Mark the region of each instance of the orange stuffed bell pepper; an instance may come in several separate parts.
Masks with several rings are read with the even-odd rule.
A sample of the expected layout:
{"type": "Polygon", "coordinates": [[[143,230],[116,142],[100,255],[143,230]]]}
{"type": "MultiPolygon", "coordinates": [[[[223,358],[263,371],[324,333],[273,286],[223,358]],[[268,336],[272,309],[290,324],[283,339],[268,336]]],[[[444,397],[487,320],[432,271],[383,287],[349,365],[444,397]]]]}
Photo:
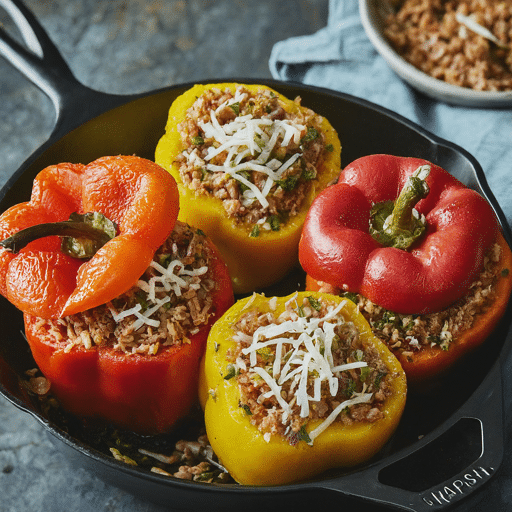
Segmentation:
{"type": "Polygon", "coordinates": [[[263,295],[254,295],[239,301],[216,323],[210,332],[200,380],[200,399],[204,408],[207,434],[213,450],[236,481],[248,485],[279,485],[306,479],[332,468],[353,466],[367,461],[383,447],[399,423],[405,405],[407,388],[405,375],[396,358],[372,333],[368,324],[351,301],[332,295],[316,293],[301,292],[285,297],[268,298],[263,295]]]}
{"type": "Polygon", "coordinates": [[[483,197],[466,187],[443,169],[423,160],[385,155],[372,155],[357,160],[344,169],[337,184],[320,195],[308,214],[299,248],[301,264],[307,273],[307,289],[343,294],[352,298],[359,306],[377,336],[388,344],[402,364],[410,382],[430,379],[448,369],[465,354],[480,344],[487,338],[504,314],[512,287],[512,253],[501,233],[491,207],[483,197]]]}
{"type": "Polygon", "coordinates": [[[155,161],[172,173],[177,182],[180,193],[180,219],[203,230],[216,244],[228,265],[235,293],[246,293],[278,282],[297,262],[297,246],[306,213],[314,197],[338,176],[340,169],[340,143],[335,130],[326,119],[300,105],[300,99],[293,101],[265,86],[222,83],[195,86],[175,100],[170,108],[166,130],[156,148],[155,161]]]}
{"type": "Polygon", "coordinates": [[[2,232],[13,236],[2,244],[15,249],[2,251],[7,297],[12,298],[11,282],[28,281],[15,295],[15,303],[24,313],[26,336],[36,363],[51,383],[51,390],[65,409],[81,417],[101,418],[123,428],[145,434],[168,431],[190,408],[197,398],[198,368],[211,324],[234,302],[228,272],[216,249],[202,232],[176,221],[178,202],[176,185],[170,175],[154,163],[135,157],[106,157],[84,166],[62,164],[45,169],[36,177],[31,202],[13,207],[0,217],[2,232]],[[101,231],[111,220],[116,223],[106,242],[94,230],[101,231]],[[92,213],[101,220],[84,229],[81,217],[92,213]],[[23,232],[18,229],[42,220],[51,222],[23,232]],[[69,211],[78,213],[71,224],[66,224],[69,211]],[[19,259],[24,262],[35,261],[38,265],[16,264],[19,259]],[[37,236],[23,248],[15,247],[37,236]],[[46,236],[55,229],[59,236],[46,236]],[[145,267],[140,270],[139,254],[145,267]],[[75,252],[84,252],[79,260],[75,252]],[[61,287],[59,279],[69,284],[61,287]],[[28,298],[36,304],[35,312],[28,298]],[[137,270],[129,268],[133,261],[137,270]]]}

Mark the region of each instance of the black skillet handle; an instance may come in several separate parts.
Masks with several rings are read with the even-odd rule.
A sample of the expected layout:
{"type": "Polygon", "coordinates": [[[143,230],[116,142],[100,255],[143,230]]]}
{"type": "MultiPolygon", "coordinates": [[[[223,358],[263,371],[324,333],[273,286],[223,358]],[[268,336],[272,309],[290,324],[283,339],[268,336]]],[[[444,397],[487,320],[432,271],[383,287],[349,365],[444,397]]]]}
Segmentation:
{"type": "Polygon", "coordinates": [[[0,7],[6,11],[18,29],[26,46],[20,44],[0,26],[0,54],[12,65],[46,94],[53,103],[56,115],[53,135],[57,138],[83,123],[108,109],[126,103],[127,99],[122,96],[108,94],[92,90],[78,82],[60,53],[34,15],[20,0],[0,0],[0,7]]]}
{"type": "Polygon", "coordinates": [[[456,414],[434,432],[420,441],[414,452],[405,451],[372,466],[367,470],[346,475],[338,479],[328,480],[320,484],[322,488],[357,497],[374,504],[412,512],[447,510],[484,485],[495,474],[503,459],[504,445],[503,395],[501,385],[501,369],[498,362],[474,394],[456,414]]]}

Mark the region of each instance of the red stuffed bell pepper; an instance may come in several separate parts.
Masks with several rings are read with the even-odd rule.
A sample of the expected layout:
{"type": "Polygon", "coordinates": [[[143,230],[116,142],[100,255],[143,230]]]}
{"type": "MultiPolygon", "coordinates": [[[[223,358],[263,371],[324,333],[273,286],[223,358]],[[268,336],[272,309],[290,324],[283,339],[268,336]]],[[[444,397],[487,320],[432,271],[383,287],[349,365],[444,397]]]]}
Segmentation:
{"type": "Polygon", "coordinates": [[[15,206],[0,216],[0,234],[13,236],[5,245],[11,247],[26,235],[20,229],[42,222],[59,223],[35,227],[36,234],[28,233],[28,238],[44,235],[18,251],[2,250],[0,256],[1,292],[24,312],[26,335],[36,363],[51,383],[51,391],[66,409],[81,417],[98,417],[136,432],[151,434],[168,430],[189,411],[197,396],[198,368],[210,326],[234,301],[227,270],[216,249],[203,233],[176,221],[178,206],[177,187],[169,174],[152,162],[135,157],[105,157],[86,166],[63,164],[45,169],[36,178],[30,202],[15,206]],[[83,231],[82,220],[70,225],[64,222],[72,212],[91,215],[97,221],[83,231]],[[111,220],[115,225],[106,242],[95,230],[101,231],[111,220]],[[77,258],[76,249],[86,251],[81,260],[77,258]],[[62,236],[43,236],[53,230],[62,236]],[[70,245],[76,250],[68,255],[70,245]]]}
{"type": "Polygon", "coordinates": [[[447,369],[465,353],[481,343],[492,331],[505,311],[512,284],[509,270],[512,263],[512,254],[500,231],[492,209],[483,197],[465,186],[444,170],[424,160],[386,155],[372,155],[357,160],[344,169],[337,184],[323,192],[312,205],[305,223],[299,249],[300,262],[307,273],[307,288],[349,295],[359,306],[377,336],[387,342],[402,363],[410,381],[424,380],[447,369]]]}

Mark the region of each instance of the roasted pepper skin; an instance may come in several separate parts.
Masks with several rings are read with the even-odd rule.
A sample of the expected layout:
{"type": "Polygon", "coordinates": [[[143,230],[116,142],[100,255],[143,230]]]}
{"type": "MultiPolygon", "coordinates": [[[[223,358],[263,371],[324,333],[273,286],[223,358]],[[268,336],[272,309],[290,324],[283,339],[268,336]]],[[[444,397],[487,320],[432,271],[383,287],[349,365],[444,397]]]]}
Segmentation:
{"type": "MultiPolygon", "coordinates": [[[[427,382],[432,382],[433,378],[442,376],[465,356],[481,345],[492,333],[499,323],[506,311],[512,290],[512,252],[502,234],[498,233],[497,242],[501,247],[500,276],[496,290],[494,302],[483,312],[477,316],[473,326],[454,339],[447,350],[443,350],[439,345],[427,346],[418,351],[406,356],[399,352],[395,354],[404,370],[410,385],[414,385],[415,389],[422,389],[427,382]]],[[[306,279],[306,289],[310,291],[318,291],[325,288],[325,284],[314,279],[307,274],[306,279]]],[[[331,286],[328,293],[343,294],[343,290],[331,286]]]]}
{"type": "MultiPolygon", "coordinates": [[[[374,337],[368,325],[353,303],[347,301],[342,313],[347,320],[353,321],[359,331],[364,344],[370,344],[376,348],[392,373],[396,375],[391,384],[394,393],[386,400],[383,411],[386,417],[374,423],[355,423],[349,426],[343,426],[339,423],[331,424],[314,442],[313,446],[300,442],[293,447],[284,439],[273,436],[268,444],[264,439],[263,434],[250,422],[249,417],[239,405],[240,396],[236,379],[224,380],[227,370],[226,353],[236,345],[232,338],[234,331],[232,326],[240,316],[250,309],[244,309],[250,297],[237,302],[214,326],[209,335],[200,381],[200,399],[205,411],[205,420],[208,437],[213,449],[235,480],[242,484],[270,486],[290,483],[306,479],[332,468],[354,466],[368,460],[380,450],[395,430],[405,405],[407,385],[405,375],[397,360],[385,346],[374,337]]],[[[259,294],[250,307],[262,312],[269,311],[268,298],[259,294]]],[[[333,295],[299,292],[298,301],[306,295],[335,302],[345,300],[333,295]]],[[[293,295],[278,299],[276,315],[284,310],[284,305],[293,295]]],[[[307,424],[308,431],[318,424],[318,420],[307,424]]]]}
{"type": "Polygon", "coordinates": [[[161,167],[148,160],[133,156],[102,157],[87,165],[64,163],[45,168],[35,178],[30,201],[13,206],[0,216],[0,238],[5,239],[24,228],[48,222],[66,221],[72,213],[100,212],[118,225],[118,235],[108,242],[91,258],[84,263],[61,252],[59,237],[53,236],[33,241],[18,253],[0,249],[0,293],[23,312],[44,318],[55,318],[72,314],[103,304],[127,291],[145,271],[158,247],[162,244],[174,227],[179,207],[179,197],[176,183],[161,167]]]}
{"type": "MultiPolygon", "coordinates": [[[[155,160],[172,174],[178,184],[180,196],[180,208],[179,219],[203,230],[215,242],[228,266],[232,280],[235,293],[245,293],[268,286],[278,281],[298,263],[297,248],[306,213],[315,196],[337,177],[340,171],[340,158],[341,146],[335,130],[324,117],[322,128],[327,144],[332,144],[333,150],[327,153],[318,176],[310,190],[299,213],[288,221],[278,232],[261,230],[258,237],[249,237],[252,226],[235,224],[233,220],[227,217],[220,199],[197,194],[182,183],[178,167],[174,162],[176,156],[184,150],[177,127],[184,118],[185,113],[204,92],[214,87],[224,90],[228,88],[234,92],[239,84],[229,83],[196,85],[173,102],[169,112],[165,135],[160,140],[156,149],[155,160]]],[[[293,101],[274,91],[285,105],[285,110],[292,112],[302,108],[293,101]]],[[[261,85],[242,85],[252,91],[263,89],[261,85]]]]}
{"type": "Polygon", "coordinates": [[[26,336],[35,361],[42,372],[51,382],[51,393],[57,397],[64,409],[82,418],[99,418],[122,428],[145,435],[157,434],[171,430],[178,420],[185,416],[197,401],[199,365],[205,349],[206,340],[210,327],[233,303],[233,295],[230,278],[225,265],[213,244],[208,243],[212,272],[216,285],[212,293],[214,312],[207,325],[202,326],[199,332],[189,337],[190,343],[167,347],[161,347],[156,355],[133,354],[128,356],[107,346],[75,347],[70,351],[65,351],[66,341],[59,342],[43,339],[35,328],[38,318],[24,314],[26,336]]]}
{"type": "Polygon", "coordinates": [[[380,306],[397,313],[416,314],[440,311],[464,295],[481,270],[485,252],[497,238],[498,224],[493,211],[488,202],[476,192],[466,187],[442,168],[420,159],[387,155],[371,155],[356,160],[342,171],[337,184],[323,191],[312,204],[306,219],[299,247],[299,257],[302,267],[312,278],[329,283],[343,290],[361,294],[380,306]],[[379,202],[396,199],[407,179],[418,167],[429,163],[432,169],[426,181],[430,189],[428,195],[417,203],[416,210],[425,216],[428,224],[424,237],[408,250],[381,246],[369,233],[370,207],[379,202]]]}

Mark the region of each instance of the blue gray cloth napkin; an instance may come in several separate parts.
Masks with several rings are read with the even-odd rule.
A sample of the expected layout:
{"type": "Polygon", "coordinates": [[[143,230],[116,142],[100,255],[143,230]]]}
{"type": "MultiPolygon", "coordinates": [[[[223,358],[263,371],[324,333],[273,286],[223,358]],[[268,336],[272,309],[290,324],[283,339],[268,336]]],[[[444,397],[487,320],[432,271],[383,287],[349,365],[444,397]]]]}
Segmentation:
{"type": "Polygon", "coordinates": [[[396,112],[438,136],[461,146],[476,158],[484,170],[489,185],[512,226],[512,109],[490,109],[453,106],[432,100],[418,93],[402,81],[389,67],[376,51],[367,37],[360,20],[357,0],[330,0],[327,26],[312,35],[291,38],[277,43],[273,48],[269,62],[270,70],[274,78],[328,88],[365,99],[396,112]]]}

